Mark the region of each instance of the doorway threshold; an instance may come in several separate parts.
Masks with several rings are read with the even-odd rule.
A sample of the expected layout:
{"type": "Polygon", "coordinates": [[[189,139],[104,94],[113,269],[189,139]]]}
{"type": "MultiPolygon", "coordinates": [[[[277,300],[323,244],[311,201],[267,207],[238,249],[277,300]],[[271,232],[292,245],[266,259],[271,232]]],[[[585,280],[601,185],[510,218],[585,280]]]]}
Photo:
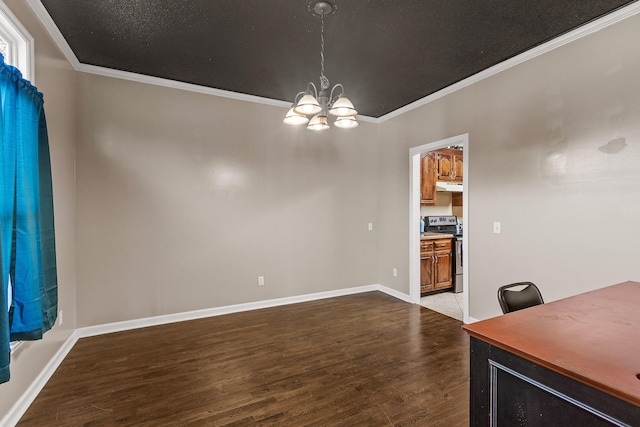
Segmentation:
{"type": "Polygon", "coordinates": [[[420,298],[420,305],[426,308],[453,318],[460,321],[463,321],[463,293],[444,292],[425,296],[420,298]]]}

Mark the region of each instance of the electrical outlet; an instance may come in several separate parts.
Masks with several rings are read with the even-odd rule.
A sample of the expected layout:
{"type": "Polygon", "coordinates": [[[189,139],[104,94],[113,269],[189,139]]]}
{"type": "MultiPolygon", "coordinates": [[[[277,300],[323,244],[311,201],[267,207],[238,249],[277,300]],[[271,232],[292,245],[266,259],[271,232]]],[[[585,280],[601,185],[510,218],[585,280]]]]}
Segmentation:
{"type": "Polygon", "coordinates": [[[258,286],[264,286],[265,282],[264,281],[264,276],[258,276],[258,286]]]}
{"type": "Polygon", "coordinates": [[[393,268],[392,271],[392,273],[393,277],[397,277],[398,275],[398,273],[397,268],[393,268]]]}
{"type": "Polygon", "coordinates": [[[372,231],[373,229],[373,223],[369,222],[368,225],[368,231],[372,231]]]}
{"type": "Polygon", "coordinates": [[[58,324],[60,327],[63,323],[63,312],[61,309],[58,314],[58,324]]]}
{"type": "Polygon", "coordinates": [[[498,234],[502,233],[501,232],[501,223],[499,222],[494,222],[493,225],[493,233],[498,234]]]}

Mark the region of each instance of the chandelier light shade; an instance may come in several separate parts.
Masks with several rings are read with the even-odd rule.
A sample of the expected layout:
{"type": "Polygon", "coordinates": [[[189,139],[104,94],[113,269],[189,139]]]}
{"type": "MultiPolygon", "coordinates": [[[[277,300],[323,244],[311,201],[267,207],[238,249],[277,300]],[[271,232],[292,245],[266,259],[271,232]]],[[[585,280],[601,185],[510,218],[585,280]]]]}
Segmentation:
{"type": "Polygon", "coordinates": [[[345,129],[355,128],[356,127],[360,124],[356,121],[354,116],[341,116],[343,117],[338,117],[335,122],[335,126],[345,129]]]}
{"type": "Polygon", "coordinates": [[[328,79],[324,74],[324,16],[334,11],[333,5],[325,1],[318,1],[313,8],[314,13],[320,16],[321,22],[321,57],[320,90],[310,81],[307,85],[307,89],[297,94],[293,104],[282,123],[288,125],[302,125],[307,124],[307,129],[316,131],[329,129],[328,115],[337,116],[335,123],[337,127],[348,129],[357,127],[358,123],[355,118],[357,112],[350,100],[346,97],[342,84],[336,84],[329,90],[330,84],[328,79]],[[308,116],[313,116],[309,121],[308,116]]]}
{"type": "Polygon", "coordinates": [[[329,111],[330,114],[335,115],[340,117],[347,116],[356,116],[357,112],[354,107],[350,100],[344,96],[339,97],[333,104],[329,111]]]}
{"type": "Polygon", "coordinates": [[[311,92],[307,93],[301,98],[293,109],[296,113],[300,114],[309,115],[313,115],[321,112],[322,108],[316,98],[311,92]]]}
{"type": "Polygon", "coordinates": [[[288,112],[283,122],[288,125],[302,125],[306,124],[310,121],[309,120],[307,116],[303,114],[297,113],[294,110],[294,108],[291,108],[288,112]]]}
{"type": "Polygon", "coordinates": [[[315,130],[317,131],[329,129],[330,127],[328,124],[328,119],[326,115],[315,115],[309,122],[307,129],[311,130],[315,130]]]}

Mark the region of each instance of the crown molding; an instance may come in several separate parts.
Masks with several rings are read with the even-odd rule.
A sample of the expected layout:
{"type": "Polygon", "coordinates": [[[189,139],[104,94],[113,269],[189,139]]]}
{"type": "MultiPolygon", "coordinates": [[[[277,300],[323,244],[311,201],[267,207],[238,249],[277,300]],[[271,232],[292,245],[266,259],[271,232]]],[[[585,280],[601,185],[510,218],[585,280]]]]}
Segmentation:
{"type": "Polygon", "coordinates": [[[640,13],[640,2],[636,2],[588,23],[565,34],[493,66],[432,94],[382,116],[378,118],[378,123],[381,123],[392,118],[397,117],[412,110],[444,97],[464,88],[525,62],[605,28],[640,13]]]}
{"type": "Polygon", "coordinates": [[[216,96],[255,103],[286,108],[291,108],[291,103],[284,101],[261,97],[229,91],[193,84],[162,78],[97,66],[79,63],[78,67],[74,67],[77,71],[97,75],[132,81],[170,88],[216,96]]]}
{"type": "Polygon", "coordinates": [[[80,65],[79,61],[66,41],[64,37],[43,5],[40,0],[26,0],[41,22],[73,68],[77,70],[80,65]]]}
{"type": "MultiPolygon", "coordinates": [[[[382,116],[378,118],[358,115],[358,119],[365,122],[380,123],[401,115],[446,96],[471,85],[572,42],[640,13],[640,2],[635,2],[578,28],[489,68],[432,94],[382,116]]],[[[26,0],[34,11],[70,64],[76,71],[155,85],[261,104],[285,108],[290,108],[291,104],[288,102],[228,91],[166,79],[85,64],[81,63],[75,55],[40,0],[26,0]]]]}

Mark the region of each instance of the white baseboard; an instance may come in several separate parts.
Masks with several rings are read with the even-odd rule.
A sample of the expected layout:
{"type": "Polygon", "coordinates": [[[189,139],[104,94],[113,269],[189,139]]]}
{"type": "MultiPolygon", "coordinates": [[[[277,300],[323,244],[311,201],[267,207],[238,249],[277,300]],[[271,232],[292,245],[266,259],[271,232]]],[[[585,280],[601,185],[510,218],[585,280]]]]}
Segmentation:
{"type": "Polygon", "coordinates": [[[0,419],[0,426],[15,426],[78,340],[80,338],[140,328],[215,316],[297,303],[317,300],[374,291],[380,291],[406,302],[410,302],[410,296],[382,285],[367,285],[364,286],[268,300],[186,312],[112,323],[101,325],[79,328],[74,331],[43,369],[34,381],[16,402],[8,413],[0,419]]]}
{"type": "Polygon", "coordinates": [[[75,330],[67,339],[45,366],[40,373],[27,389],[14,404],[10,410],[0,420],[0,426],[15,426],[38,395],[48,381],[78,340],[78,336],[75,330]]]}
{"type": "Polygon", "coordinates": [[[410,295],[395,290],[382,285],[375,285],[375,290],[377,290],[408,303],[412,303],[410,295]]]}
{"type": "Polygon", "coordinates": [[[87,327],[76,329],[80,338],[146,327],[197,319],[279,306],[361,293],[375,291],[381,291],[406,302],[410,301],[409,296],[382,285],[368,285],[363,286],[296,296],[219,307],[151,317],[87,327]]]}

